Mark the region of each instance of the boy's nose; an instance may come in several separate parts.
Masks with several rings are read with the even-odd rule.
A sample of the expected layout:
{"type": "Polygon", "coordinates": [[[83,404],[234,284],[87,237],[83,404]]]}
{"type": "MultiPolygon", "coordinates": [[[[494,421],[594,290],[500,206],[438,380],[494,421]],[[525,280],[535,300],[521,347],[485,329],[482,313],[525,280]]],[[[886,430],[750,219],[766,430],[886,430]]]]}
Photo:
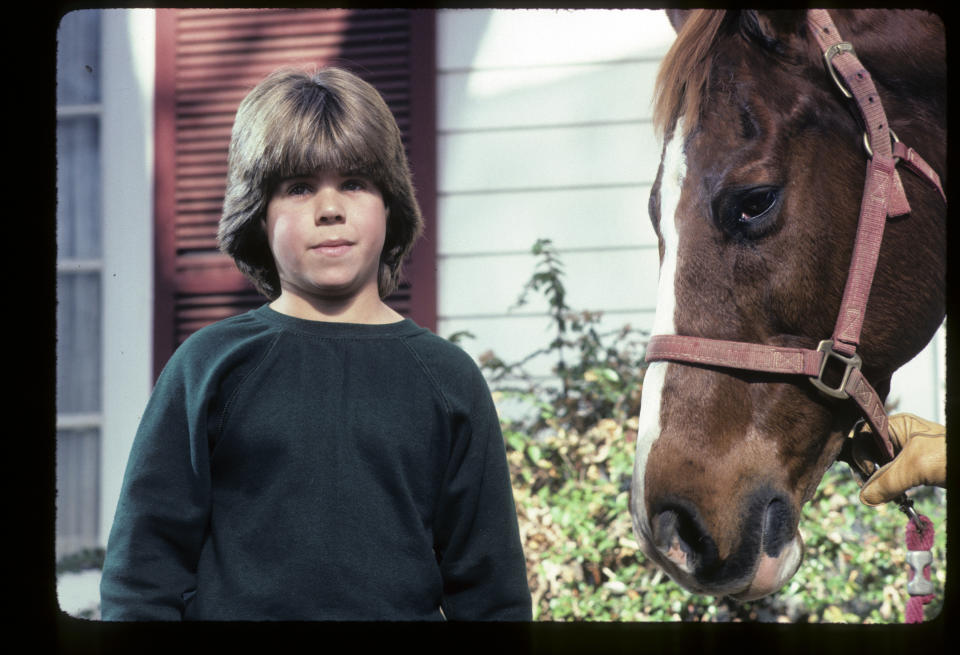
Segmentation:
{"type": "Polygon", "coordinates": [[[325,211],[318,214],[317,224],[322,225],[328,225],[332,224],[343,223],[345,220],[341,212],[333,211],[325,211]]]}
{"type": "Polygon", "coordinates": [[[320,194],[318,198],[318,206],[316,218],[317,225],[326,225],[340,223],[345,221],[344,211],[342,205],[337,197],[334,193],[325,192],[320,194]]]}

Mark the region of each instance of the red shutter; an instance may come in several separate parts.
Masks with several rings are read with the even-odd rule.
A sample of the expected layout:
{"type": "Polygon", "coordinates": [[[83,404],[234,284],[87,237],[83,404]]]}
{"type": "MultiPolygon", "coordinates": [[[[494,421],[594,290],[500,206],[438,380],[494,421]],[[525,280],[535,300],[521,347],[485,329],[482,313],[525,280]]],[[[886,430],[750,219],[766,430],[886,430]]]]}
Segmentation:
{"type": "Polygon", "coordinates": [[[156,225],[155,334],[155,370],[157,374],[177,346],[199,327],[258,306],[265,302],[216,245],[217,225],[222,207],[230,133],[237,106],[248,91],[268,73],[284,65],[344,65],[377,87],[389,105],[404,136],[427,229],[406,267],[406,282],[388,301],[397,311],[434,330],[436,321],[435,260],[435,162],[434,19],[432,11],[319,9],[311,10],[157,10],[155,219],[156,225]]]}

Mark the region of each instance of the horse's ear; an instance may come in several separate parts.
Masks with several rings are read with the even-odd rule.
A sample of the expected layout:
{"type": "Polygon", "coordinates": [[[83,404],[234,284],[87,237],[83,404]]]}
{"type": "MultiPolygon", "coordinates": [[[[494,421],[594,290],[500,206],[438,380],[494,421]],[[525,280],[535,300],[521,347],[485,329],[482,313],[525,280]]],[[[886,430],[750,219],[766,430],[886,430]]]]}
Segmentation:
{"type": "Polygon", "coordinates": [[[735,24],[742,35],[770,51],[788,57],[788,53],[802,57],[804,52],[803,44],[803,35],[806,29],[807,12],[803,11],[781,10],[767,11],[746,10],[738,11],[735,24]]]}
{"type": "Polygon", "coordinates": [[[669,20],[675,31],[679,33],[683,25],[692,12],[694,10],[670,9],[665,9],[666,13],[669,20]]]}
{"type": "Polygon", "coordinates": [[[769,42],[786,40],[791,36],[798,34],[806,23],[806,11],[788,10],[775,10],[769,11],[747,10],[741,13],[741,25],[744,30],[761,36],[769,42]]]}

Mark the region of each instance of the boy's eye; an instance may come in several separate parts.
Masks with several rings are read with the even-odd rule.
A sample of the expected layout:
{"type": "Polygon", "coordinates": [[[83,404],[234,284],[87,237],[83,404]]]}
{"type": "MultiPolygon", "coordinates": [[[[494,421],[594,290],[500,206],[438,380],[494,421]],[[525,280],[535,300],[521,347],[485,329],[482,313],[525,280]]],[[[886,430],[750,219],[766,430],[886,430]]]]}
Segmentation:
{"type": "Polygon", "coordinates": [[[362,190],[367,189],[368,185],[367,181],[361,178],[348,178],[343,182],[342,187],[346,190],[362,190]]]}
{"type": "Polygon", "coordinates": [[[286,191],[287,195],[303,195],[309,192],[309,187],[306,183],[300,182],[294,182],[289,184],[286,191]]]}

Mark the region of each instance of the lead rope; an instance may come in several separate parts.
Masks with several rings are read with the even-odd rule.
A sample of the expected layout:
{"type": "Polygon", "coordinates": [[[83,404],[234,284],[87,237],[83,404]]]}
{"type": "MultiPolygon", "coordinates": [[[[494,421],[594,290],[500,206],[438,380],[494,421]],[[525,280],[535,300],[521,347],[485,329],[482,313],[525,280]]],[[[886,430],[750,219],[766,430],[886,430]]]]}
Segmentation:
{"type": "MultiPolygon", "coordinates": [[[[935,597],[935,587],[931,578],[933,559],[931,551],[934,543],[935,531],[932,520],[914,509],[913,502],[904,492],[898,497],[891,500],[908,519],[905,529],[906,556],[904,561],[908,567],[907,588],[908,597],[904,615],[904,624],[923,623],[924,617],[924,605],[929,604],[935,597]]],[[[839,458],[847,463],[861,487],[881,468],[875,463],[861,461],[847,448],[855,437],[851,436],[839,458]]],[[[862,418],[850,433],[857,436],[865,422],[862,418]]]]}
{"type": "Polygon", "coordinates": [[[932,521],[924,515],[916,514],[911,508],[904,511],[912,515],[906,526],[906,543],[907,549],[906,562],[909,567],[907,589],[909,596],[905,611],[905,624],[923,623],[924,618],[924,606],[934,600],[934,586],[931,580],[932,550],[935,533],[932,521]]]}

